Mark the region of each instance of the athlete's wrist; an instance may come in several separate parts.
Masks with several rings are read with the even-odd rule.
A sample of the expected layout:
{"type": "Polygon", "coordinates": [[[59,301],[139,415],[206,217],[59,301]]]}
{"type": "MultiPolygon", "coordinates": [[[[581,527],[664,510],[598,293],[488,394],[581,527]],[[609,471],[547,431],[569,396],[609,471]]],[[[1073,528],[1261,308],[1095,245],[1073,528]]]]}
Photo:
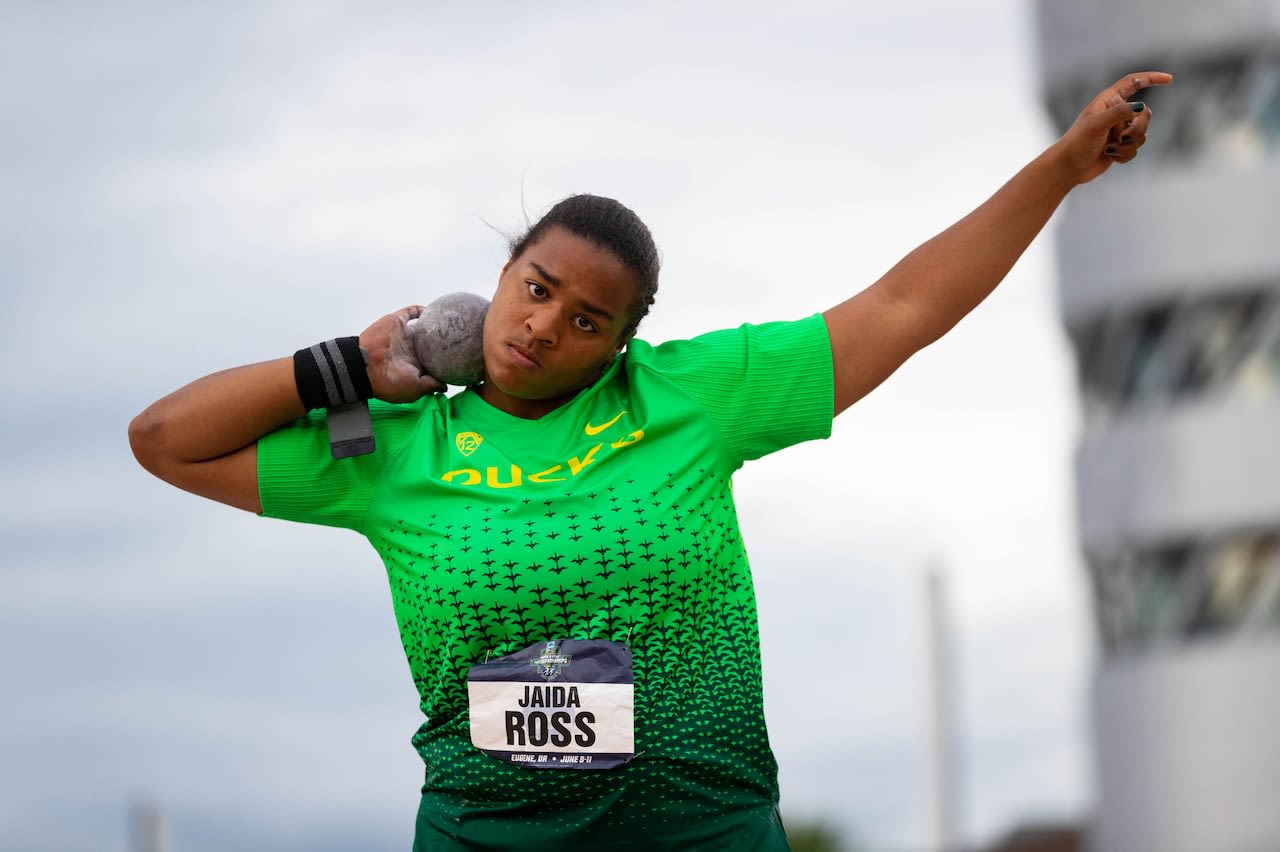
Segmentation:
{"type": "Polygon", "coordinates": [[[300,399],[307,409],[334,408],[366,401],[374,395],[366,367],[365,358],[360,346],[358,337],[344,337],[325,341],[297,351],[293,357],[294,377],[300,399]]]}

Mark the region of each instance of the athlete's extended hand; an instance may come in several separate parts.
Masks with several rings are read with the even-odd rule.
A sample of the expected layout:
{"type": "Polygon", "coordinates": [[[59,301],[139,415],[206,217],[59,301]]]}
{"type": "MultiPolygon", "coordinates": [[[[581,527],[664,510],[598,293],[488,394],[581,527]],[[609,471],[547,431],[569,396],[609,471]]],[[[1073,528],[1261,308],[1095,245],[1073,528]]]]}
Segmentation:
{"type": "Polygon", "coordinates": [[[1148,87],[1166,85],[1173,80],[1171,74],[1155,71],[1128,74],[1099,94],[1087,105],[1067,131],[1055,145],[1077,176],[1078,183],[1085,183],[1099,176],[1114,163],[1127,163],[1136,157],[1139,148],[1144,144],[1152,113],[1141,101],[1129,101],[1135,94],[1148,87]]]}
{"type": "Polygon", "coordinates": [[[421,315],[424,306],[412,305],[381,318],[368,327],[359,337],[360,345],[366,354],[367,370],[375,397],[384,401],[400,403],[411,402],[427,394],[441,392],[446,389],[446,385],[423,372],[415,353],[412,333],[407,329],[407,323],[421,315]]]}

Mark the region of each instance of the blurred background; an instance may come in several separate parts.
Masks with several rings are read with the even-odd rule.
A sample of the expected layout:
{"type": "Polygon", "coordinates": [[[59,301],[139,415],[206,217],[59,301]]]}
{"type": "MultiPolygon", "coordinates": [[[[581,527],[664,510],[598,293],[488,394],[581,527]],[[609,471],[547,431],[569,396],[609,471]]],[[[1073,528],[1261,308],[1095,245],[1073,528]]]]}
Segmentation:
{"type": "Polygon", "coordinates": [[[549,3],[6,3],[0,11],[0,317],[3,464],[0,522],[0,851],[404,850],[410,847],[422,766],[408,739],[421,721],[377,555],[354,534],[266,521],[178,492],[143,473],[127,449],[127,421],[154,399],[203,374],[360,330],[387,311],[462,288],[489,295],[506,256],[504,239],[564,195],[585,191],[619,198],[649,222],[664,256],[662,291],[639,335],[654,341],[823,310],[870,283],[913,247],[969,211],[1046,146],[1096,91],[1143,65],[1175,72],[1177,87],[1150,96],[1157,125],[1142,159],[1080,190],[984,306],[836,422],[833,437],[748,465],[735,489],[757,580],[771,737],[780,765],[783,815],[800,850],[1051,849],[1277,849],[1274,795],[1280,788],[1276,627],[1280,581],[1276,378],[1280,365],[1274,156],[1280,135],[1275,14],[1266,4],[905,0],[863,8],[837,3],[549,3]]]}
{"type": "Polygon", "coordinates": [[[1066,127],[1093,86],[1088,69],[1166,68],[1177,75],[1174,86],[1145,93],[1160,127],[1133,168],[1073,196],[1062,213],[1056,237],[1063,322],[1074,348],[1083,417],[1076,467],[1079,541],[1089,579],[1098,652],[1088,700],[1096,782],[1090,836],[1094,849],[1111,850],[1260,850],[1280,848],[1280,739],[1274,735],[1280,712],[1280,251],[1276,238],[1280,226],[1280,7],[1257,2],[1040,2],[1037,21],[1046,102],[1057,126],[1066,127]]]}

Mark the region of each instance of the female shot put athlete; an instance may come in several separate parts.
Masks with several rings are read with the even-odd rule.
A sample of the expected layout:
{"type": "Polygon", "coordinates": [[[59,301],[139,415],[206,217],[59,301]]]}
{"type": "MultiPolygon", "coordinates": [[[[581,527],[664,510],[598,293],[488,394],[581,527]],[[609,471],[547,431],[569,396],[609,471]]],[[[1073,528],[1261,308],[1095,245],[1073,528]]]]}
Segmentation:
{"type": "Polygon", "coordinates": [[[912,354],[941,336],[994,289],[1071,189],[1138,155],[1152,115],[1133,95],[1172,79],[1159,71],[1129,74],[1095,97],[1065,134],[970,215],[917,248],[874,284],[823,313],[795,321],[715,331],[694,339],[653,345],[632,337],[657,291],[658,255],[647,229],[631,211],[611,199],[581,195],[561,201],[512,248],[483,325],[484,379],[452,397],[418,367],[405,325],[422,311],[414,306],[383,317],[359,335],[202,378],[151,405],[130,424],[130,440],[141,464],[175,486],[262,515],[349,528],[366,536],[386,564],[399,629],[426,719],[412,741],[426,764],[414,849],[785,849],[774,763],[765,730],[755,600],[732,500],[731,475],[747,460],[830,432],[831,419],[878,385],[912,354]],[[369,398],[377,449],[337,460],[330,453],[326,406],[369,398]]]}

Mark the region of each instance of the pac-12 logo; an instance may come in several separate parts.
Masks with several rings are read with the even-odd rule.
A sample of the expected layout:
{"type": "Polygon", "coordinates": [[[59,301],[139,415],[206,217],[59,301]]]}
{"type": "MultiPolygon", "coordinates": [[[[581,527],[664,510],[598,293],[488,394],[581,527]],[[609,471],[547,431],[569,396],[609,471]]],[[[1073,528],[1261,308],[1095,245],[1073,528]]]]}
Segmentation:
{"type": "Polygon", "coordinates": [[[458,433],[456,437],[456,445],[460,452],[465,456],[469,456],[476,451],[484,439],[479,433],[467,431],[458,433]]]}
{"type": "Polygon", "coordinates": [[[554,640],[547,643],[540,657],[530,662],[538,674],[545,680],[551,680],[559,676],[565,666],[569,664],[572,659],[571,655],[558,654],[559,642],[554,640]]]}

